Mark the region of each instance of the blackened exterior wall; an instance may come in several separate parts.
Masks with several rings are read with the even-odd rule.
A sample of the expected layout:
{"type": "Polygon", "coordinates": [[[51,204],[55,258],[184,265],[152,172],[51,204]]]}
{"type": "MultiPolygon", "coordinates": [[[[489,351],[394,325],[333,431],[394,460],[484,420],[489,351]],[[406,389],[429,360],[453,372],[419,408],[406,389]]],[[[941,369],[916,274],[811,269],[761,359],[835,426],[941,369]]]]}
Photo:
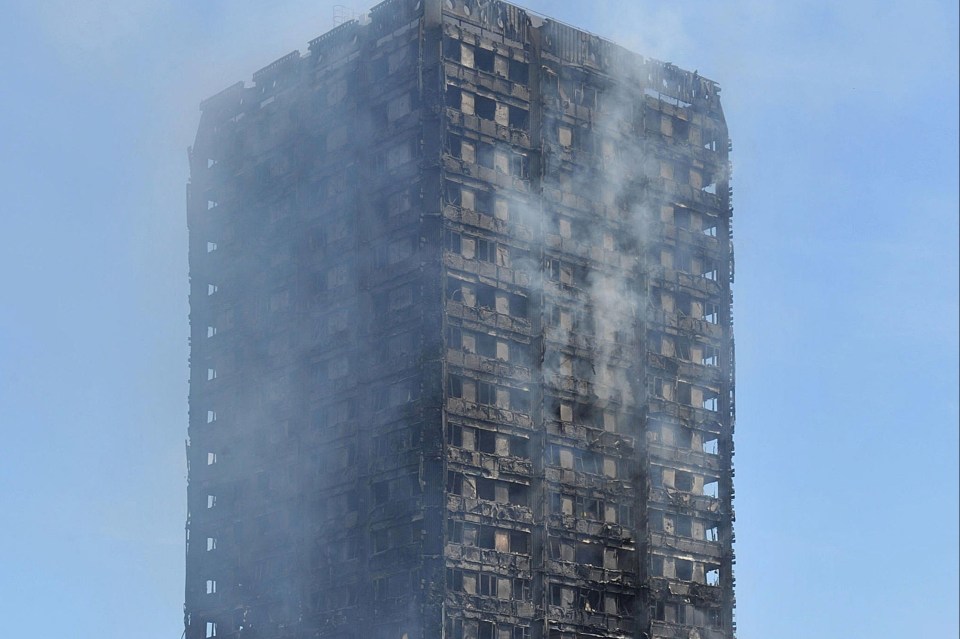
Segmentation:
{"type": "Polygon", "coordinates": [[[733,359],[728,141],[716,84],[674,67],[642,58],[598,38],[501,2],[388,0],[374,8],[365,23],[349,22],[255,74],[253,87],[239,84],[206,101],[191,161],[188,207],[191,275],[191,368],[186,615],[187,637],[569,639],[584,637],[733,637],[732,508],[733,359]]]}

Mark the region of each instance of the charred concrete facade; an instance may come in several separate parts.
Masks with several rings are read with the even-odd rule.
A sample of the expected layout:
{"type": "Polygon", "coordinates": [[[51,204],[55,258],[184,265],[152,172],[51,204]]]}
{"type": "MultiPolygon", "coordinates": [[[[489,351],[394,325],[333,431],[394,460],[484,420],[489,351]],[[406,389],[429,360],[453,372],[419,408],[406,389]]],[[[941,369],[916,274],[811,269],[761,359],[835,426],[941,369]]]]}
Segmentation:
{"type": "Polygon", "coordinates": [[[435,639],[733,638],[733,420],[732,254],[727,132],[715,83],[667,64],[642,58],[600,38],[496,0],[387,0],[360,22],[348,22],[311,42],[306,55],[295,51],[203,103],[200,129],[190,155],[191,380],[185,625],[187,638],[435,639]]]}

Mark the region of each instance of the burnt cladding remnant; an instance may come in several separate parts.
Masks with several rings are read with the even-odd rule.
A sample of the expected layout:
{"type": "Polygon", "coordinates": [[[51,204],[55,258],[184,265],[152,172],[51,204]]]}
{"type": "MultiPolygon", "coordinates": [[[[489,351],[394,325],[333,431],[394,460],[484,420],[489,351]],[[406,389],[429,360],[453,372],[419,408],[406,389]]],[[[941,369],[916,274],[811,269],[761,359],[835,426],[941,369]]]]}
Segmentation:
{"type": "Polygon", "coordinates": [[[496,0],[390,0],[310,42],[308,54],[293,52],[254,74],[252,87],[240,82],[202,103],[202,121],[190,157],[191,366],[185,627],[187,639],[432,639],[731,638],[735,634],[732,488],[734,363],[731,304],[732,256],[727,132],[715,83],[670,65],[641,57],[595,36],[496,0]]]}

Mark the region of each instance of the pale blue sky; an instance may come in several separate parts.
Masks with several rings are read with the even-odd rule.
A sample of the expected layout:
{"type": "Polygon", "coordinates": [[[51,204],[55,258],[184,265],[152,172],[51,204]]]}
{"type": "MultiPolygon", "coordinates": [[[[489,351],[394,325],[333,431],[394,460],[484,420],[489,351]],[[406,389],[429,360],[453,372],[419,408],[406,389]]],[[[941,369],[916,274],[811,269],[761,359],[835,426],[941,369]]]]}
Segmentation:
{"type": "MultiPolygon", "coordinates": [[[[880,2],[660,2],[531,0],[526,6],[719,81],[734,144],[738,401],[736,474],[738,620],[741,639],[957,637],[958,627],[958,19],[956,2],[924,0],[880,2]]],[[[46,0],[11,0],[0,25],[0,49],[5,69],[0,115],[0,270],[4,295],[0,307],[0,550],[0,607],[4,637],[179,638],[181,634],[187,376],[186,153],[199,119],[198,102],[331,28],[334,3],[318,0],[46,0]]]]}

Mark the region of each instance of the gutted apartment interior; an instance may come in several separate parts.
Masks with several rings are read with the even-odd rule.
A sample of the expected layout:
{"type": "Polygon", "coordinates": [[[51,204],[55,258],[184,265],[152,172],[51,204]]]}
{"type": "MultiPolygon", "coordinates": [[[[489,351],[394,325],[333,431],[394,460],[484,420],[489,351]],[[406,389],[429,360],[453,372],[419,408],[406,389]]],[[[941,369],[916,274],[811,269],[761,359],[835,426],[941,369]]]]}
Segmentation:
{"type": "Polygon", "coordinates": [[[185,629],[187,639],[558,639],[734,637],[732,253],[727,133],[715,83],[670,65],[640,57],[595,36],[497,0],[386,0],[361,20],[343,24],[254,74],[252,84],[239,83],[203,102],[187,197],[190,236],[191,360],[185,629]]]}

